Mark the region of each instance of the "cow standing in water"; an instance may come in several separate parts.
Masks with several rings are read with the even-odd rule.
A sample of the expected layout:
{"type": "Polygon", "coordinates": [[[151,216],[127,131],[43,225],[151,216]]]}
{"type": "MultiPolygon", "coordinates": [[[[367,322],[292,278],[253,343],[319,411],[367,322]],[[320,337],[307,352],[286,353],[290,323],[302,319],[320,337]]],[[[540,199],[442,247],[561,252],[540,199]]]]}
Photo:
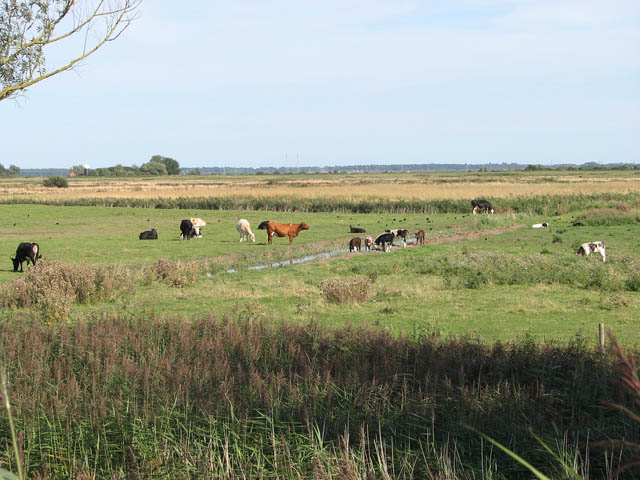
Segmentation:
{"type": "Polygon", "coordinates": [[[350,240],[349,245],[349,251],[352,252],[359,252],[361,248],[361,241],[362,241],[360,237],[355,237],[350,240]]]}
{"type": "Polygon", "coordinates": [[[15,258],[11,258],[14,268],[14,272],[18,272],[18,265],[20,268],[20,272],[23,272],[23,262],[26,261],[28,266],[30,260],[35,267],[37,259],[41,258],[39,245],[36,243],[22,242],[24,243],[20,243],[17,249],[15,258]]]}

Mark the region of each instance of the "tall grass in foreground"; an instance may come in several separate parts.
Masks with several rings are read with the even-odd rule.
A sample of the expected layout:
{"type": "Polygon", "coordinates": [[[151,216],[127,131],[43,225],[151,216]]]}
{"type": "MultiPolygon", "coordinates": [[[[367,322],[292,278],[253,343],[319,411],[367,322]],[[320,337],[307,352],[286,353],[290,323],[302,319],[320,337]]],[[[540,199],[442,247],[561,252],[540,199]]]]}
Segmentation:
{"type": "MultiPolygon", "coordinates": [[[[556,479],[565,474],[529,434],[528,429],[543,433],[547,444],[560,446],[569,455],[580,452],[577,470],[602,479],[610,469],[611,452],[594,452],[587,442],[612,438],[638,442],[640,434],[631,420],[602,405],[602,400],[629,407],[633,399],[610,381],[615,360],[580,343],[539,345],[528,341],[488,345],[473,339],[443,339],[436,336],[394,337],[379,331],[347,328],[327,331],[314,324],[269,326],[249,320],[200,318],[188,323],[181,318],[150,318],[144,321],[107,316],[91,322],[53,327],[37,322],[0,324],[0,356],[6,364],[15,425],[23,437],[24,468],[31,478],[441,478],[523,478],[525,470],[460,425],[465,422],[504,444],[556,479]]],[[[0,416],[0,467],[15,471],[7,415],[0,416]]]]}
{"type": "MultiPolygon", "coordinates": [[[[86,206],[205,210],[239,210],[296,212],[363,213],[423,213],[427,214],[450,213],[469,213],[471,209],[469,200],[450,199],[428,200],[355,199],[344,197],[307,198],[294,195],[284,195],[276,197],[248,197],[243,195],[234,197],[130,198],[95,198],[60,199],[6,198],[0,199],[0,204],[32,204],[62,206],[86,206]]],[[[640,193],[602,193],[585,195],[553,195],[521,196],[505,198],[487,198],[496,208],[498,212],[534,214],[539,215],[555,215],[592,208],[615,208],[621,204],[640,207],[640,193]]]]}

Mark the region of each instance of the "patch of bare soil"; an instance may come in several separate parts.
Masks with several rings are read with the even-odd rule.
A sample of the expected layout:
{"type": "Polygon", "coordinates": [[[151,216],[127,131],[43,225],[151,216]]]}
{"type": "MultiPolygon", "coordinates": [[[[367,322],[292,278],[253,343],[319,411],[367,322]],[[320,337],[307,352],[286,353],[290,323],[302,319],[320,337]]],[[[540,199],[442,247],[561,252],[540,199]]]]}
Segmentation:
{"type": "Polygon", "coordinates": [[[519,224],[508,227],[501,227],[493,229],[467,232],[431,238],[424,242],[428,244],[433,244],[450,243],[462,240],[472,240],[477,239],[483,236],[492,235],[498,235],[510,231],[516,230],[526,226],[526,224],[519,224]]]}

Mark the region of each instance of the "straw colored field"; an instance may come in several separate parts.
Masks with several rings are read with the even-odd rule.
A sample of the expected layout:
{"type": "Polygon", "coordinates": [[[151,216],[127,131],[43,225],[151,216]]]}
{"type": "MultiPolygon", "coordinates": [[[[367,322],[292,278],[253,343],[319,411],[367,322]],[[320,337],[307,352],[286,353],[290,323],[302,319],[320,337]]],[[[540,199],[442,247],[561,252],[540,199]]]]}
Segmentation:
{"type": "Polygon", "coordinates": [[[405,200],[470,199],[476,197],[504,198],[518,196],[567,195],[640,192],[640,176],[631,171],[622,176],[619,172],[591,174],[568,172],[556,175],[535,175],[509,172],[509,174],[396,174],[294,175],[173,177],[153,178],[118,179],[89,177],[69,180],[69,188],[55,189],[43,187],[41,179],[8,179],[0,181],[0,198],[55,200],[85,198],[166,198],[189,197],[272,197],[327,198],[405,200]]]}

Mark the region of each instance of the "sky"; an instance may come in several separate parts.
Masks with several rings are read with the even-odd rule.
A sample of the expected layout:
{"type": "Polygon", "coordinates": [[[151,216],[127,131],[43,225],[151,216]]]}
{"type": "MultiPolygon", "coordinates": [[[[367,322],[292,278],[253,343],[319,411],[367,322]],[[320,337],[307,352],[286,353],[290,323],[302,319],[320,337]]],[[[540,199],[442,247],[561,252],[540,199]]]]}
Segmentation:
{"type": "MultiPolygon", "coordinates": [[[[529,164],[640,162],[640,2],[636,0],[465,0],[429,1],[395,0],[211,0],[207,1],[143,0],[137,20],[118,38],[84,61],[80,67],[32,86],[23,97],[0,102],[0,163],[24,168],[67,167],[80,164],[103,167],[119,164],[140,166],[156,154],[174,158],[184,167],[279,167],[425,163],[514,163],[529,164]]],[[[78,52],[79,44],[49,54],[49,66],[78,52]]]]}

